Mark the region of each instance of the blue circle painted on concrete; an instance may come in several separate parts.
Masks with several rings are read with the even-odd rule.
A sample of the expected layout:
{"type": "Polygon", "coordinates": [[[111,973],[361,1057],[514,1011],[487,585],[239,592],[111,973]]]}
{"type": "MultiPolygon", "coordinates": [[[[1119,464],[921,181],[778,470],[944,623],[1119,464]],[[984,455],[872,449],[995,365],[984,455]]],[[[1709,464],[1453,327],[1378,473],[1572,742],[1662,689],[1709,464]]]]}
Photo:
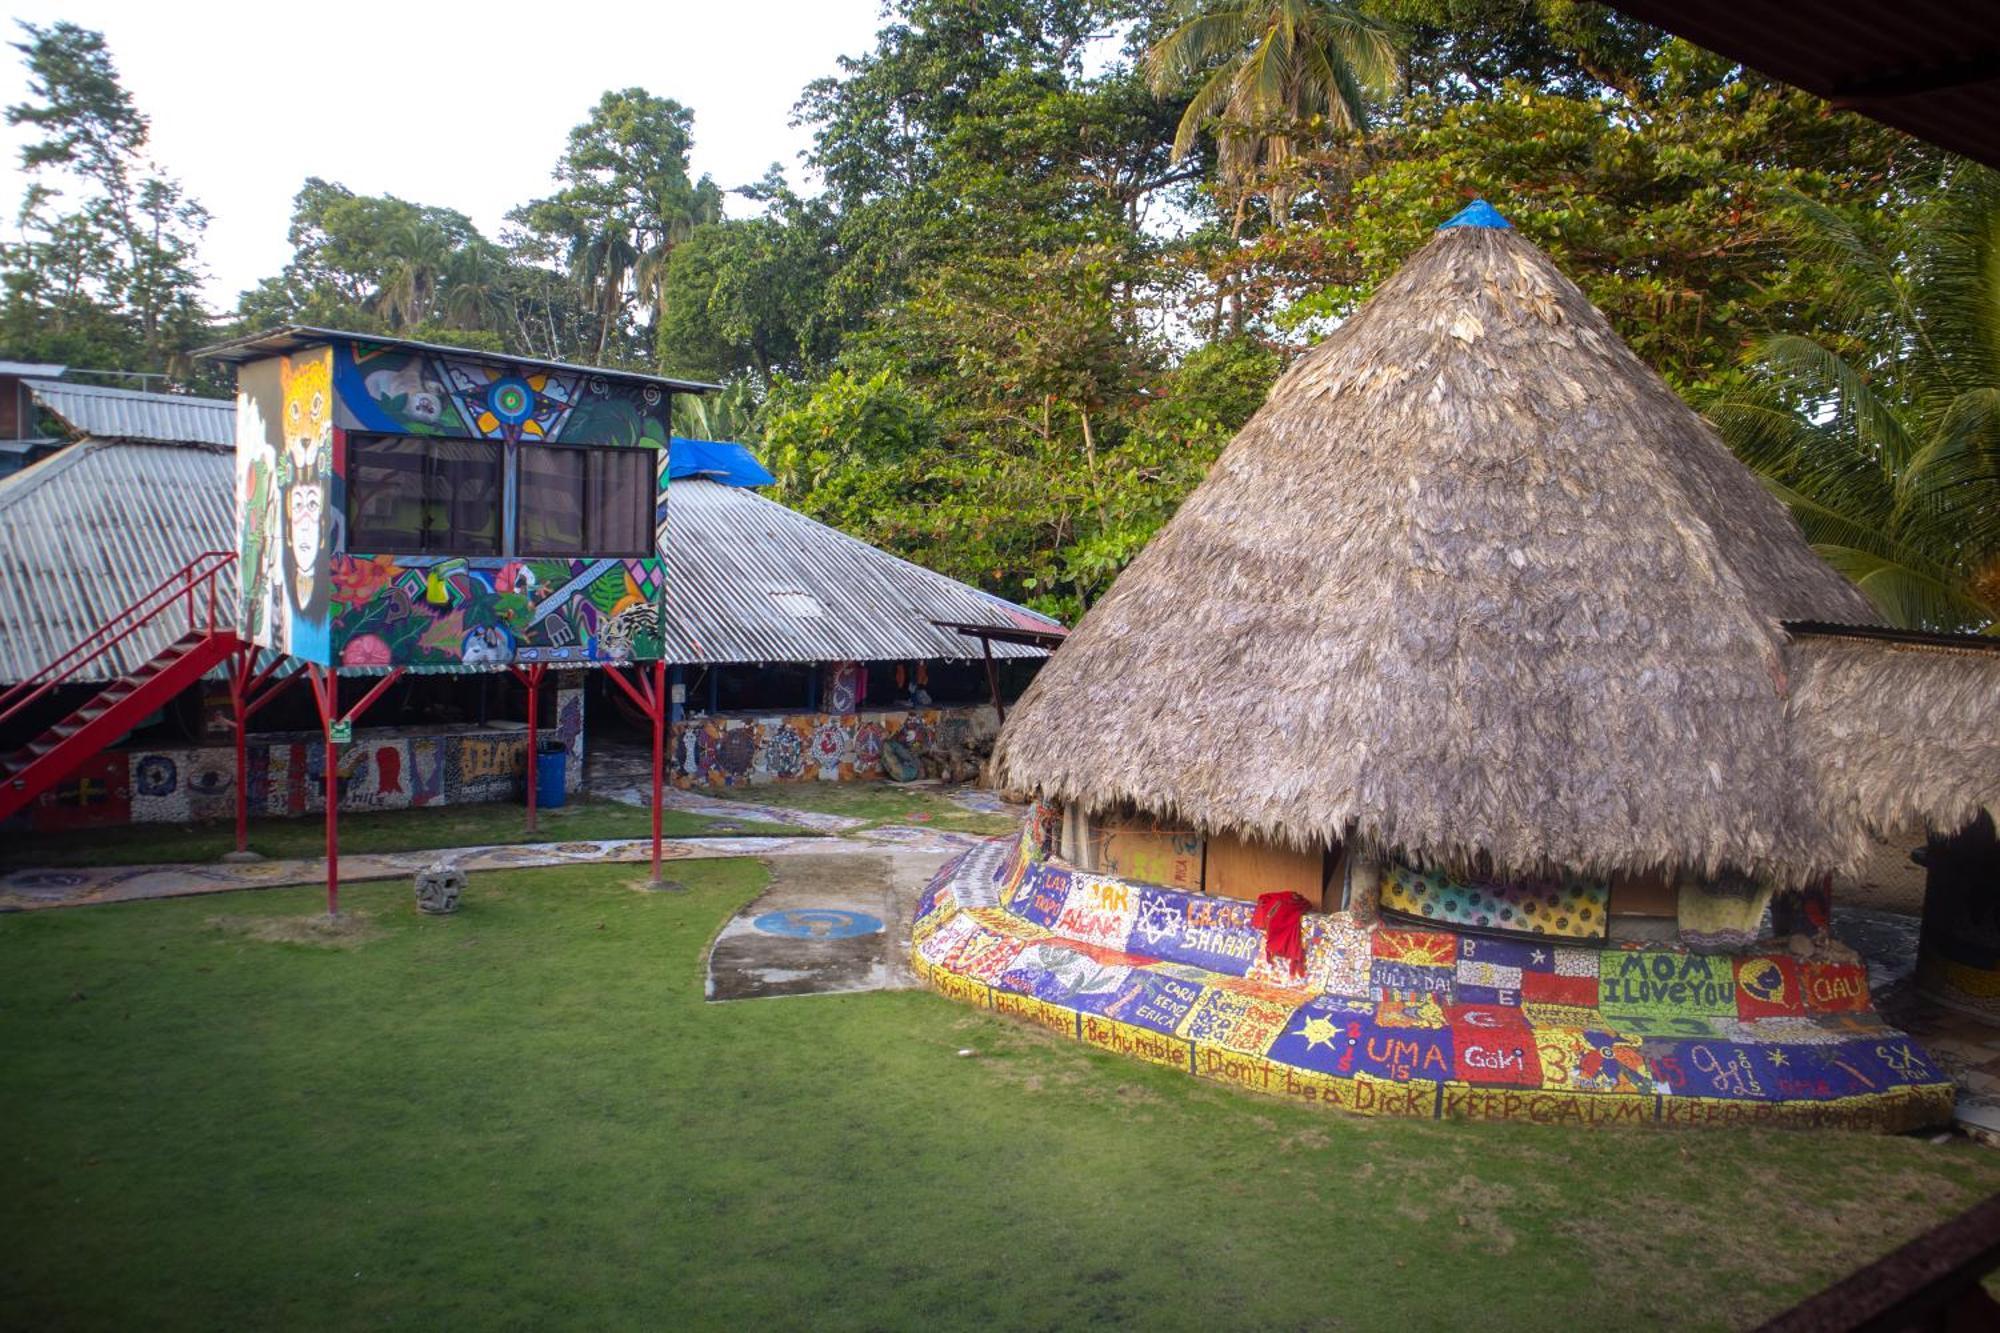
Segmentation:
{"type": "Polygon", "coordinates": [[[753,928],[763,933],[794,938],[821,939],[839,939],[884,932],[884,921],[868,914],[836,909],[789,909],[764,914],[752,920],[753,928]]]}

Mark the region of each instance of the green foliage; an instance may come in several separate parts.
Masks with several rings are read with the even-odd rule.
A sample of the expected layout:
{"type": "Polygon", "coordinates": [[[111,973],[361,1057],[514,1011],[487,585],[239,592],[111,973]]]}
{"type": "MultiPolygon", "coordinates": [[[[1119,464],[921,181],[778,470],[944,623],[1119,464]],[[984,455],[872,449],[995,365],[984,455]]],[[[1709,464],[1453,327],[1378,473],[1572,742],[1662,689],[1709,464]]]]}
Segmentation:
{"type": "Polygon", "coordinates": [[[21,149],[21,164],[30,181],[18,211],[19,239],[0,246],[0,279],[6,284],[0,326],[9,355],[102,369],[153,369],[192,381],[197,373],[187,352],[207,340],[208,320],[198,295],[201,278],[197,247],[208,214],[145,155],[149,126],[124,89],[102,35],[60,20],[46,27],[18,22],[27,40],[11,44],[27,64],[29,99],[6,109],[7,123],[36,133],[21,149]]]}
{"type": "Polygon", "coordinates": [[[1644,359],[1680,386],[1696,386],[1724,372],[1750,340],[1772,324],[1812,320],[1824,294],[1825,270],[1793,252],[1778,200],[1796,194],[1822,199],[1904,203],[1935,181],[1937,157],[1890,130],[1831,111],[1805,94],[1734,79],[1716,82],[1674,69],[1690,48],[1669,42],[1658,57],[1660,90],[1637,111],[1615,94],[1571,97],[1510,83],[1494,98],[1446,104],[1420,95],[1357,172],[1350,160],[1328,160],[1305,227],[1267,236],[1235,258],[1224,279],[1250,311],[1269,310],[1280,329],[1307,330],[1352,311],[1466,198],[1485,196],[1582,285],[1644,359]]]}
{"type": "MultiPolygon", "coordinates": [[[[629,360],[637,350],[614,346],[612,336],[630,314],[639,313],[650,325],[665,301],[670,254],[699,226],[721,217],[721,193],[710,178],[690,179],[693,111],[638,87],[604,94],[586,122],[574,128],[555,173],[559,191],[515,209],[509,219],[521,228],[521,247],[535,258],[560,262],[598,320],[599,336],[591,361],[629,360]]],[[[637,347],[649,348],[653,341],[650,328],[638,330],[637,347]]]]}
{"type": "Polygon", "coordinates": [[[1739,452],[1789,505],[1821,555],[1856,582],[1890,622],[1912,628],[2000,631],[2000,175],[1965,165],[1940,194],[1890,220],[1868,207],[1835,208],[1799,196],[1786,214],[1798,250],[1827,264],[1826,326],[1814,334],[1776,333],[1760,340],[1746,357],[1753,376],[1718,393],[1710,414],[1739,452]]]}
{"type": "Polygon", "coordinates": [[[1358,6],[1335,0],[1175,0],[1168,10],[1174,25],[1147,53],[1146,66],[1155,91],[1165,94],[1190,83],[1195,85],[1174,133],[1174,159],[1185,157],[1198,134],[1210,129],[1218,142],[1217,187],[1236,203],[1234,228],[1241,230],[1246,195],[1261,187],[1277,225],[1284,225],[1296,187],[1291,170],[1297,144],[1335,132],[1360,131],[1367,125],[1367,97],[1387,92],[1397,68],[1393,29],[1358,6]]]}

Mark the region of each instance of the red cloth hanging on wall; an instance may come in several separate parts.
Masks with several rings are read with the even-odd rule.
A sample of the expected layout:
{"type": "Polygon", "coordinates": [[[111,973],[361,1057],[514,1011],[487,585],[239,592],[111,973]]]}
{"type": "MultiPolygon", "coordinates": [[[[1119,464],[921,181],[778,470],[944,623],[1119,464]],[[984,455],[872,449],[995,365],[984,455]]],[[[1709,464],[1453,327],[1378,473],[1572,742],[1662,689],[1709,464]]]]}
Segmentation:
{"type": "Polygon", "coordinates": [[[1265,931],[1265,960],[1274,962],[1281,958],[1289,961],[1292,977],[1305,976],[1305,955],[1301,929],[1303,913],[1311,907],[1310,901],[1295,892],[1285,891],[1263,894],[1258,897],[1252,925],[1265,931]]]}

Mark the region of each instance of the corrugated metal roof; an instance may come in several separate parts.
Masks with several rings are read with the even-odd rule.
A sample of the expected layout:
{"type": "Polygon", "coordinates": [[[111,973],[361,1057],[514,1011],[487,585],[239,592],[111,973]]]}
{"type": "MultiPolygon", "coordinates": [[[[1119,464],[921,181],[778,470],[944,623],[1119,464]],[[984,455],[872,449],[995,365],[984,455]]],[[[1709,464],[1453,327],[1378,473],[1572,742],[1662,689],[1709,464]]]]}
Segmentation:
{"type": "MultiPolygon", "coordinates": [[[[1031,612],[876,548],[746,489],[690,478],[669,485],[664,549],[668,573],[667,650],[671,660],[730,663],[977,658],[978,642],[932,623],[938,620],[1016,628],[1026,619],[1060,628],[1031,612]]],[[[995,641],[995,657],[1043,657],[1044,649],[995,641]]]]}
{"type": "Polygon", "coordinates": [[[233,450],[235,439],[235,401],[143,392],[48,380],[24,381],[36,401],[79,434],[103,440],[118,439],[194,444],[233,450]]]}
{"type": "Polygon", "coordinates": [[[699,393],[719,391],[720,385],[645,372],[583,365],[420,341],[386,335],[327,329],[313,326],[287,325],[200,349],[195,355],[232,363],[240,363],[326,344],[331,341],[349,341],[404,348],[477,361],[517,364],[619,380],[663,385],[673,390],[699,393]]]}
{"type": "MultiPolygon", "coordinates": [[[[734,663],[978,658],[977,641],[930,623],[939,620],[1014,628],[1055,622],[863,543],[750,491],[703,480],[678,480],[668,487],[666,648],[671,661],[734,663]]],[[[235,547],[233,457],[223,451],[92,439],[0,481],[0,684],[22,679],[52,661],[202,552],[235,547]]],[[[145,662],[185,626],[168,616],[131,638],[76,679],[106,681],[145,662]]],[[[995,641],[996,658],[1046,656],[1040,648],[995,641]]]]}
{"type": "MultiPolygon", "coordinates": [[[[53,661],[204,551],[234,549],[233,455],[209,449],[86,439],[0,481],[0,683],[21,680],[53,661]]],[[[78,681],[112,679],[142,664],[186,630],[185,617],[168,615],[143,628],[74,677],[78,681]]],[[[233,575],[217,583],[225,614],[236,602],[233,575]]]]}

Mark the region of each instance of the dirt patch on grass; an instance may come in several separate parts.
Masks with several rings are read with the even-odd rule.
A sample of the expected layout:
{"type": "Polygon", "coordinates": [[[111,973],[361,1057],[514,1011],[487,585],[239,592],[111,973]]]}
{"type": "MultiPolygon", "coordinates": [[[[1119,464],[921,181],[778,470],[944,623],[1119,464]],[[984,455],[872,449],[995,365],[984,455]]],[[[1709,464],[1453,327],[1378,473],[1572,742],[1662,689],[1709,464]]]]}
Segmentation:
{"type": "Polygon", "coordinates": [[[335,918],[318,912],[295,916],[259,916],[221,915],[208,918],[207,925],[212,929],[227,935],[269,943],[292,944],[323,948],[354,949],[381,937],[386,933],[367,912],[350,910],[335,918]]]}

